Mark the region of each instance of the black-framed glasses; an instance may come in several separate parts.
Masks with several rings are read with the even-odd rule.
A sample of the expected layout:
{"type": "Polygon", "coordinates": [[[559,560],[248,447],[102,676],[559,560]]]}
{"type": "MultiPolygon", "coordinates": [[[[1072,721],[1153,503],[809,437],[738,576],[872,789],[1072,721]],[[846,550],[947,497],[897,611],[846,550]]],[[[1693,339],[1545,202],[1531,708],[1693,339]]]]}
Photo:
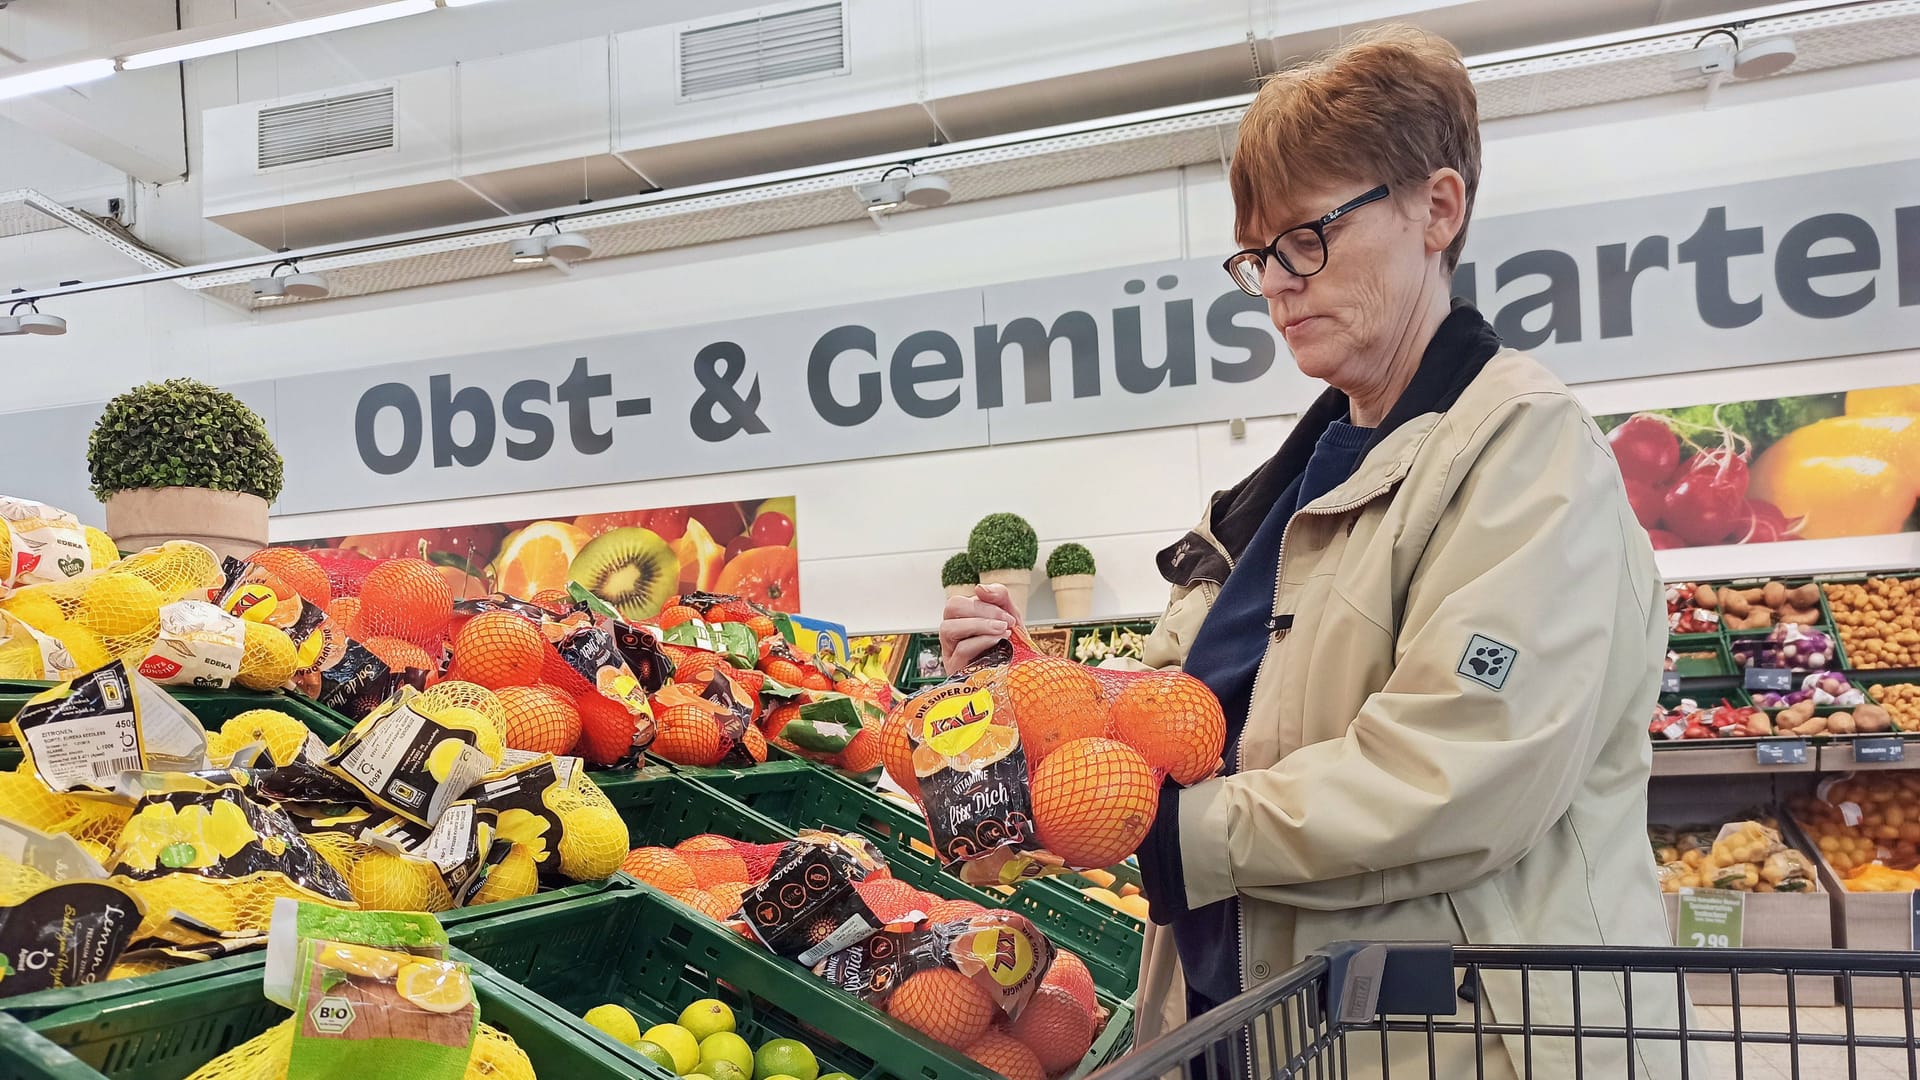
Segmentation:
{"type": "Polygon", "coordinates": [[[1265,260],[1270,256],[1277,259],[1285,270],[1298,277],[1310,277],[1324,269],[1328,256],[1325,228],[1347,214],[1363,206],[1386,198],[1389,193],[1388,185],[1382,184],[1343,204],[1314,221],[1303,223],[1282,232],[1266,247],[1244,249],[1225,260],[1223,266],[1241,290],[1251,296],[1260,296],[1265,260]]]}

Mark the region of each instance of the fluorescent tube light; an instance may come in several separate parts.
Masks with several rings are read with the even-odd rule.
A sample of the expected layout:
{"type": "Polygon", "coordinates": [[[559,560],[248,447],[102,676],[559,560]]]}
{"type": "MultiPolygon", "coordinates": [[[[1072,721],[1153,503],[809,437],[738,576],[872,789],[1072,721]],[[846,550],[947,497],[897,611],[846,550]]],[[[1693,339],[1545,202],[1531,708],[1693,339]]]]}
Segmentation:
{"type": "Polygon", "coordinates": [[[100,58],[61,65],[15,75],[6,75],[0,68],[0,100],[16,98],[105,78],[115,74],[115,63],[110,59],[100,58]]]}
{"type": "Polygon", "coordinates": [[[433,11],[439,7],[435,0],[392,0],[368,7],[292,21],[129,55],[120,62],[123,69],[133,70],[180,62],[328,33],[433,11]]]}

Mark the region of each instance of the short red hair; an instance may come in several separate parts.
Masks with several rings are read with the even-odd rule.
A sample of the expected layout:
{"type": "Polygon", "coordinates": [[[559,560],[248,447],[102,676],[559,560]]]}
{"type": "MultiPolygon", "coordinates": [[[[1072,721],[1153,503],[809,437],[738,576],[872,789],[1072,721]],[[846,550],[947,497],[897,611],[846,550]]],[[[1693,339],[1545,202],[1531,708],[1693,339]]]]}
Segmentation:
{"type": "Polygon", "coordinates": [[[1464,245],[1480,172],[1477,96],[1461,54],[1449,41],[1409,26],[1393,25],[1370,30],[1317,58],[1273,75],[1261,88],[1241,122],[1229,174],[1235,205],[1235,236],[1247,239],[1255,223],[1281,224],[1280,214],[1299,212],[1289,193],[1344,181],[1367,186],[1384,182],[1397,192],[1416,185],[1441,168],[1454,168],[1465,181],[1465,216],[1461,229],[1444,254],[1445,268],[1452,271],[1464,245]]]}

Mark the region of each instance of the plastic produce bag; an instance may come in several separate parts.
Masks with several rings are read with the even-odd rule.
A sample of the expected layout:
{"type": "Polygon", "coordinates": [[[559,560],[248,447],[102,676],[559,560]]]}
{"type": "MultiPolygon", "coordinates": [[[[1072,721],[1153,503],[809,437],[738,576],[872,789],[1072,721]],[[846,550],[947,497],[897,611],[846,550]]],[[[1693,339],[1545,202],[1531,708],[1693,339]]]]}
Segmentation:
{"type": "MultiPolygon", "coordinates": [[[[995,1013],[1015,1020],[1044,978],[1056,952],[1052,944],[1023,916],[1009,912],[987,912],[906,932],[886,931],[827,957],[814,966],[814,973],[837,987],[895,1015],[897,1019],[922,1028],[915,1009],[894,1007],[896,994],[919,996],[913,982],[928,973],[955,972],[985,995],[995,1013]]],[[[942,1010],[926,1017],[944,1027],[957,1021],[953,1013],[942,1010]]],[[[955,997],[949,986],[929,991],[928,996],[955,997]]]]}
{"type": "MultiPolygon", "coordinates": [[[[68,580],[105,565],[95,557],[88,530],[70,513],[38,502],[0,495],[0,586],[11,587],[68,580]]],[[[110,542],[104,552],[114,554],[110,542]]]]}
{"type": "Polygon", "coordinates": [[[107,978],[142,920],[141,902],[130,890],[108,881],[104,868],[71,837],[52,835],[0,818],[0,997],[101,981],[107,978]]]}
{"type": "Polygon", "coordinates": [[[1123,861],[1142,844],[1154,820],[1163,778],[1191,785],[1217,772],[1225,738],[1225,714],[1205,683],[1181,673],[1096,670],[1038,653],[1020,633],[964,672],[905,700],[888,721],[904,729],[906,763],[891,755],[888,771],[911,764],[912,784],[901,784],[919,795],[938,857],[951,870],[973,883],[1004,884],[1068,869],[1103,868],[1123,861]]]}

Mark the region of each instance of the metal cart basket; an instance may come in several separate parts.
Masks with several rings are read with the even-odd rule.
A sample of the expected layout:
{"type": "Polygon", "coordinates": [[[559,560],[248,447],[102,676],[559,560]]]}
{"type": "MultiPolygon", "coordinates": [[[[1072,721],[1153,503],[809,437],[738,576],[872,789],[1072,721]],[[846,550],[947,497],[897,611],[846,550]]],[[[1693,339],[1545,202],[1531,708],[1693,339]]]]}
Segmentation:
{"type": "Polygon", "coordinates": [[[1447,1080],[1523,1077],[1527,1080],[1706,1080],[1746,1080],[1920,1077],[1920,1042],[1916,1042],[1915,981],[1920,972],[1920,952],[1497,947],[1350,943],[1337,945],[1096,1072],[1089,1080],[1232,1080],[1381,1078],[1447,1080]],[[1688,976],[1721,978],[1731,990],[1730,1008],[1682,1007],[1688,976]],[[1741,989],[1765,983],[1768,1005],[1741,1002],[1741,989]],[[1881,1009],[1855,1008],[1856,996],[1905,1004],[1881,1009]]]}

